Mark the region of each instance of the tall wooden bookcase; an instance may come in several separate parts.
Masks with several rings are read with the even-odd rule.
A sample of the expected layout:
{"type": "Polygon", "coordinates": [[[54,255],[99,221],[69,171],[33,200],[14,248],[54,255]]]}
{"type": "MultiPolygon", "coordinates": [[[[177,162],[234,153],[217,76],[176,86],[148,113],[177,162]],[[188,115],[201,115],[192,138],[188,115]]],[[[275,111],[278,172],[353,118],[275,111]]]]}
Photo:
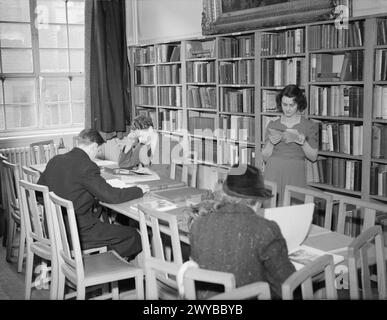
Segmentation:
{"type": "MultiPolygon", "coordinates": [[[[167,136],[183,145],[188,156],[192,156],[194,148],[197,162],[205,166],[227,168],[237,161],[251,163],[264,169],[260,151],[264,143],[265,127],[268,121],[280,116],[275,107],[275,95],[286,84],[297,83],[304,91],[308,101],[308,108],[305,112],[305,116],[320,123],[320,145],[318,162],[309,167],[310,178],[309,185],[323,190],[345,194],[368,200],[387,201],[387,141],[387,19],[385,15],[349,18],[348,27],[335,26],[335,21],[326,21],[166,42],[146,44],[130,47],[130,61],[132,72],[133,112],[137,114],[142,112],[151,115],[161,136],[167,136]],[[232,128],[246,131],[224,131],[232,128]]],[[[161,154],[170,156],[170,150],[163,149],[161,154]]]]}

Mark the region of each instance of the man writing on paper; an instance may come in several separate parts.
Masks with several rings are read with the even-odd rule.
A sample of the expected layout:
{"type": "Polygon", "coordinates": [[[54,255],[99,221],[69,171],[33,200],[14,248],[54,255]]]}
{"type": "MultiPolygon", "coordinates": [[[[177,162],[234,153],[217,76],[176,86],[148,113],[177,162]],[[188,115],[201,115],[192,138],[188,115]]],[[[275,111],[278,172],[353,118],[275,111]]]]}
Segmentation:
{"type": "Polygon", "coordinates": [[[106,223],[101,222],[98,217],[93,212],[93,206],[95,198],[104,202],[111,203],[119,203],[142,197],[144,193],[149,191],[149,187],[140,185],[136,187],[125,188],[121,189],[110,186],[100,175],[100,170],[96,164],[92,161],[95,157],[100,146],[105,142],[97,130],[91,129],[86,129],[81,131],[78,137],[78,146],[74,148],[69,152],[65,154],[56,156],[49,161],[38,182],[40,184],[48,186],[49,190],[61,197],[73,202],[74,208],[76,214],[81,246],[83,250],[97,247],[106,246],[110,249],[114,250],[122,256],[131,260],[142,250],[141,245],[141,239],[139,233],[133,227],[106,223]]]}

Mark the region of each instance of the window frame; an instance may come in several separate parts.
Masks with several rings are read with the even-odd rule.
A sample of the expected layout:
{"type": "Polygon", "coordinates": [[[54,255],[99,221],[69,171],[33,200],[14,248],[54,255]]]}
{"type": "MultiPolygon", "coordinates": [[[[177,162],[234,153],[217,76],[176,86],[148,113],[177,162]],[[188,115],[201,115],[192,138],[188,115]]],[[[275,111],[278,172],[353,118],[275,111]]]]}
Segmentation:
{"type": "MultiPolygon", "coordinates": [[[[4,82],[8,79],[21,79],[34,80],[35,84],[35,94],[36,98],[35,102],[37,117],[36,125],[32,127],[14,128],[7,128],[6,107],[5,101],[0,101],[0,111],[4,118],[4,129],[0,129],[0,138],[15,136],[19,136],[28,134],[33,135],[42,133],[46,134],[51,132],[55,133],[59,130],[68,132],[79,131],[85,126],[85,118],[83,123],[73,123],[72,116],[72,104],[85,103],[85,98],[81,101],[72,99],[72,92],[71,82],[69,84],[69,108],[71,124],[63,124],[49,125],[44,123],[44,119],[45,101],[42,90],[42,82],[45,79],[66,79],[70,82],[75,78],[85,81],[85,72],[72,72],[71,69],[71,61],[70,57],[72,49],[77,50],[85,50],[85,48],[70,47],[70,34],[69,32],[70,26],[84,26],[84,23],[69,23],[68,10],[68,1],[64,0],[66,11],[66,23],[60,23],[47,21],[47,25],[59,25],[66,26],[67,38],[66,48],[39,48],[39,30],[37,26],[37,0],[29,0],[29,8],[30,22],[14,21],[7,21],[1,20],[0,23],[25,24],[29,24],[31,32],[31,48],[24,48],[32,50],[32,72],[14,73],[6,73],[0,72],[0,90],[2,90],[2,95],[4,98],[4,82]],[[58,49],[67,51],[68,72],[42,72],[40,64],[40,49],[58,49]]],[[[3,47],[0,49],[21,49],[18,47],[3,47]]],[[[85,2],[85,0],[70,0],[73,2],[85,2]]],[[[0,53],[0,63],[2,63],[2,57],[0,53]]]]}

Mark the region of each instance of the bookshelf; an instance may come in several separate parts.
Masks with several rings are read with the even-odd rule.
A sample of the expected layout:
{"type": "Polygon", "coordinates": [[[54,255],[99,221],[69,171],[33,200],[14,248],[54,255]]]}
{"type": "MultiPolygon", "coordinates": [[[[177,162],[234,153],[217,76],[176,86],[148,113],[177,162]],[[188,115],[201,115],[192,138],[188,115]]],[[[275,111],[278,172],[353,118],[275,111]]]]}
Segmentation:
{"type": "Polygon", "coordinates": [[[263,168],[260,152],[264,142],[266,124],[281,115],[276,110],[275,96],[285,84],[296,83],[304,90],[309,104],[304,116],[318,122],[320,127],[319,159],[308,168],[308,184],[319,189],[353,196],[366,200],[387,201],[387,86],[387,19],[386,14],[351,18],[348,22],[348,29],[337,29],[334,20],[179,40],[130,47],[133,91],[132,101],[135,114],[145,113],[151,116],[160,134],[183,144],[186,154],[204,166],[228,168],[237,161],[247,162],[263,168]]]}

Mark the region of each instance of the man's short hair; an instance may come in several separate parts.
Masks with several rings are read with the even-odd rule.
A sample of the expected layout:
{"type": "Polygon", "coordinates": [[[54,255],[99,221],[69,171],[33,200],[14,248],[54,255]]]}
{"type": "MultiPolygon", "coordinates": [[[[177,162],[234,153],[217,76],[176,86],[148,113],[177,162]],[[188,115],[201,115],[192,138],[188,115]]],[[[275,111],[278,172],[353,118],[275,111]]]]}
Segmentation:
{"type": "Polygon", "coordinates": [[[142,130],[150,128],[148,127],[153,127],[153,123],[151,118],[143,114],[141,114],[139,115],[133,119],[131,126],[131,130],[142,130]]]}
{"type": "Polygon", "coordinates": [[[93,129],[83,129],[79,134],[77,138],[79,144],[88,145],[89,145],[95,142],[99,146],[106,142],[105,141],[97,130],[93,129]]]}

